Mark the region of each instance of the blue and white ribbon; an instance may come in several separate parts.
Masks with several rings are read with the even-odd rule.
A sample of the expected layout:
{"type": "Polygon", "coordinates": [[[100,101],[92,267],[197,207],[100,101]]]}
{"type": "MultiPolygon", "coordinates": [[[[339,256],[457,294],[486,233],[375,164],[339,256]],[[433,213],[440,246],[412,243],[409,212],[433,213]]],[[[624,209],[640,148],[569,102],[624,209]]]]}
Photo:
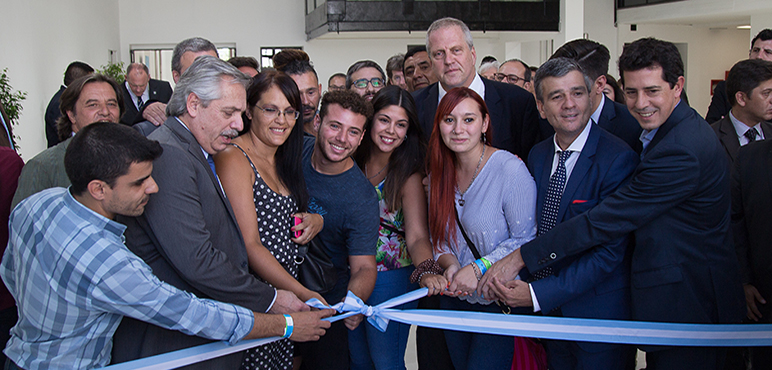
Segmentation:
{"type": "MultiPolygon", "coordinates": [[[[344,301],[330,307],[315,299],[305,302],[310,306],[318,308],[333,308],[342,314],[325,319],[334,322],[358,314],[365,315],[369,323],[384,332],[390,320],[413,325],[458,331],[551,339],[643,345],[682,346],[772,346],[772,324],[738,325],[710,324],[688,324],[586,319],[538,316],[512,315],[467,311],[433,310],[399,310],[391,308],[427,296],[428,289],[422,288],[374,306],[369,306],[349,291],[344,301]]],[[[150,370],[174,368],[241,351],[281,339],[275,337],[263,339],[244,341],[232,346],[224,342],[217,342],[107,367],[112,370],[137,369],[150,370]]]]}

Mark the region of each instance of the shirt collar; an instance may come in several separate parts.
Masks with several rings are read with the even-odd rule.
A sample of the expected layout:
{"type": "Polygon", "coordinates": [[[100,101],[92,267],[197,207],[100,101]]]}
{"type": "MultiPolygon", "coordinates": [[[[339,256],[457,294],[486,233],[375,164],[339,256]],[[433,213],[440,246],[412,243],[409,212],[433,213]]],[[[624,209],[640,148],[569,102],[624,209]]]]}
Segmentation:
{"type": "MultiPolygon", "coordinates": [[[[569,146],[565,151],[581,152],[589,136],[589,133],[593,122],[591,119],[580,134],[569,146]]],[[[553,137],[553,141],[554,149],[556,153],[563,151],[560,147],[557,142],[557,133],[553,137]]]]}
{"type": "MultiPolygon", "coordinates": [[[[149,81],[143,92],[140,96],[141,97],[142,97],[143,102],[145,102],[150,99],[149,98],[149,81]]],[[[137,97],[133,92],[128,82],[129,81],[125,81],[126,90],[130,92],[130,96],[134,99],[134,103],[136,103],[136,99],[137,97]]]]}
{"type": "MultiPolygon", "coordinates": [[[[479,75],[475,73],[475,77],[469,87],[469,88],[477,93],[481,98],[485,99],[485,87],[484,83],[479,75]]],[[[442,86],[440,82],[437,83],[439,89],[438,98],[438,103],[445,95],[447,93],[442,86]]]]}
{"type": "Polygon", "coordinates": [[[126,226],[115,221],[108,219],[87,207],[74,198],[71,193],[71,186],[64,193],[64,203],[74,213],[94,226],[107,231],[121,238],[126,228],[126,226]]]}
{"type": "Polygon", "coordinates": [[[729,115],[731,123],[732,121],[733,126],[738,138],[743,136],[747,130],[754,127],[759,135],[761,131],[760,122],[756,123],[754,126],[750,127],[745,124],[737,119],[733,114],[730,109],[729,115]]]}
{"type": "Polygon", "coordinates": [[[602,98],[598,107],[591,116],[591,118],[595,123],[599,122],[601,113],[605,103],[605,96],[602,98]]]}

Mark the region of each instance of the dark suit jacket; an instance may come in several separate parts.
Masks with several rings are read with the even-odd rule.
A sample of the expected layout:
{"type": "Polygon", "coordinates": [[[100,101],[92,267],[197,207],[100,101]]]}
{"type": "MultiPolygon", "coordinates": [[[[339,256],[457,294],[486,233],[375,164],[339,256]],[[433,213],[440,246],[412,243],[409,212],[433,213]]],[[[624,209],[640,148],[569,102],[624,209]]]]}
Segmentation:
{"type": "MultiPolygon", "coordinates": [[[[627,251],[630,239],[627,235],[615,240],[595,247],[573,258],[568,258],[556,265],[554,275],[531,283],[543,313],[547,313],[559,307],[563,316],[573,317],[630,320],[630,302],[629,289],[630,269],[627,251]]],[[[558,223],[568,220],[592,208],[627,182],[638,164],[638,156],[624,142],[594,124],[590,129],[589,135],[565,187],[557,216],[558,223]]],[[[554,145],[552,139],[537,144],[530,153],[528,166],[535,180],[538,189],[537,198],[537,222],[541,223],[541,211],[544,206],[554,157],[554,145]]],[[[579,346],[588,351],[608,350],[609,344],[578,342],[579,346]]]]}
{"type": "Polygon", "coordinates": [[[772,208],[772,152],[772,140],[765,140],[748,144],[740,149],[734,165],[731,190],[732,198],[732,229],[743,283],[755,286],[768,303],[760,306],[763,322],[771,323],[772,308],[772,229],[769,225],[769,215],[772,208]]]}
{"type": "Polygon", "coordinates": [[[720,81],[714,88],[713,96],[704,120],[711,124],[725,117],[731,111],[731,106],[728,99],[728,95],[726,89],[726,81],[720,81]]]}
{"type": "Polygon", "coordinates": [[[642,129],[636,119],[630,113],[626,106],[615,102],[604,95],[604,105],[601,111],[600,118],[597,123],[598,125],[622,140],[630,146],[636,153],[640,154],[642,147],[640,136],[642,129]]]}
{"type": "MultiPolygon", "coordinates": [[[[121,217],[117,220],[126,225],[126,243],[129,249],[145,261],[159,279],[202,298],[209,298],[242,306],[257,312],[266,312],[274,298],[276,291],[250,274],[245,246],[233,212],[203,154],[201,147],[191,133],[172,116],[149,137],[162,143],[164,153],[155,161],[152,175],[159,187],[159,192],[152,195],[143,215],[138,217],[121,217]]],[[[115,336],[114,361],[121,362],[207,342],[206,340],[125,318],[115,336]]],[[[200,364],[199,368],[234,368],[217,365],[213,366],[208,362],[200,364]]],[[[239,354],[234,362],[240,361],[243,356],[239,354]]]]}
{"type": "MultiPolygon", "coordinates": [[[[161,80],[150,79],[149,84],[149,100],[143,103],[142,109],[150,102],[157,102],[168,103],[169,100],[173,92],[169,82],[161,80]]],[[[142,112],[135,107],[136,97],[131,91],[126,88],[126,83],[121,84],[124,97],[125,112],[119,121],[126,125],[132,125],[138,122],[138,112],[142,112]]]]}
{"type": "MultiPolygon", "coordinates": [[[[518,156],[525,161],[530,150],[538,142],[539,136],[538,112],[532,94],[518,86],[501,83],[483,78],[482,80],[485,86],[485,102],[489,111],[492,128],[492,145],[497,148],[506,150],[518,156]]],[[[430,137],[439,100],[439,82],[412,93],[417,105],[418,117],[426,139],[430,137]]]]}
{"type": "Polygon", "coordinates": [[[56,122],[61,114],[60,109],[60,98],[66,88],[63,84],[59,90],[51,99],[47,107],[45,115],[45,130],[47,141],[47,147],[52,147],[60,142],[61,142],[58,137],[56,122]]]}
{"type": "Polygon", "coordinates": [[[595,208],[558,225],[549,232],[524,245],[520,250],[526,265],[532,272],[634,231],[635,245],[632,258],[631,279],[632,316],[633,320],[692,323],[735,323],[742,319],[745,309],[736,256],[729,237],[730,211],[729,182],[726,158],[714,133],[700,116],[685,104],[678,104],[666,121],[660,126],[629,183],[605,199],[595,208]]]}
{"type": "MultiPolygon", "coordinates": [[[[735,130],[728,113],[727,112],[725,117],[711,124],[712,127],[719,139],[729,160],[729,165],[732,166],[740,148],[740,143],[735,130]]],[[[772,124],[765,122],[761,122],[761,128],[765,138],[772,138],[772,124]]]]}

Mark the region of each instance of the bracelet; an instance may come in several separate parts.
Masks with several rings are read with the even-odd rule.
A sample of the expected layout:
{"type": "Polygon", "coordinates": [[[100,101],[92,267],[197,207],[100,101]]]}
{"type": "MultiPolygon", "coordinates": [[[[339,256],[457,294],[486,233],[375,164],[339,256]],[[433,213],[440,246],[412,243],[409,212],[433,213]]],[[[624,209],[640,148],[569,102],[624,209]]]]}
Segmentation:
{"type": "Polygon", "coordinates": [[[421,280],[424,275],[429,274],[435,274],[434,272],[428,271],[423,271],[418,277],[416,282],[420,285],[421,280]]]}
{"type": "Polygon", "coordinates": [[[476,277],[478,281],[480,281],[482,277],[483,274],[480,271],[480,270],[479,266],[475,263],[471,264],[472,267],[476,277]]]}
{"type": "Polygon", "coordinates": [[[479,259],[474,261],[474,265],[479,269],[481,276],[485,274],[486,271],[487,273],[487,268],[481,260],[482,259],[479,259]]]}
{"type": "Polygon", "coordinates": [[[285,322],[285,326],[284,333],[281,338],[290,338],[293,332],[294,328],[294,322],[292,316],[288,314],[284,314],[285,322]]]}
{"type": "Polygon", "coordinates": [[[411,273],[410,280],[411,283],[415,283],[419,282],[421,275],[427,272],[439,275],[442,275],[444,271],[439,265],[433,258],[428,258],[418,265],[415,270],[411,273]]]}
{"type": "Polygon", "coordinates": [[[489,270],[492,265],[492,263],[485,258],[483,257],[480,259],[484,265],[487,271],[488,268],[489,270]]]}

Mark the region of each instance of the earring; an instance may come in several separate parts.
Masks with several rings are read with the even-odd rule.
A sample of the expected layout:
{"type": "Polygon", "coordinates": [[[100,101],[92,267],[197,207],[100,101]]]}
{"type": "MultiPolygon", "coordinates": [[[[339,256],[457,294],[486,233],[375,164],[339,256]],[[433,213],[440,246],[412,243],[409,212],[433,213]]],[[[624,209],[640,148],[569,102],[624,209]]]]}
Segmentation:
{"type": "Polygon", "coordinates": [[[487,144],[487,138],[485,133],[482,133],[481,136],[481,140],[486,146],[487,144]]]}

